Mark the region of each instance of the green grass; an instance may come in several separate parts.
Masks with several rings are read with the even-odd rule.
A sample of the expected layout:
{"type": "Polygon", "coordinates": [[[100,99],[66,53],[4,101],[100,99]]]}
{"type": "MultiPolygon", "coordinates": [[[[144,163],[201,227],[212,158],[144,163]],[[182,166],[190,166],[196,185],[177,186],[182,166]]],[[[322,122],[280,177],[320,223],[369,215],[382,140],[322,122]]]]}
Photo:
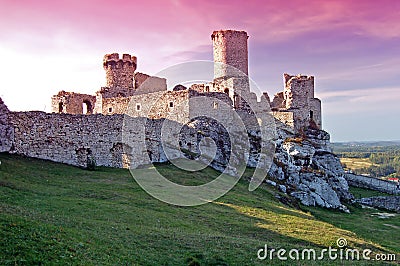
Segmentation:
{"type": "Polygon", "coordinates": [[[361,188],[354,187],[350,186],[349,189],[349,190],[354,196],[357,199],[370,197],[383,196],[392,196],[392,195],[385,193],[377,191],[361,188]]]}
{"type": "MultiPolygon", "coordinates": [[[[77,265],[264,265],[272,263],[278,265],[332,265],[332,261],[293,261],[281,262],[276,259],[272,261],[257,261],[257,251],[267,243],[270,249],[313,248],[319,250],[330,245],[334,246],[338,237],[347,238],[350,247],[369,248],[377,252],[400,253],[400,235],[395,228],[400,226],[400,216],[382,220],[372,215],[374,210],[351,207],[352,214],[348,214],[316,208],[306,208],[302,211],[280,203],[275,196],[278,192],[267,186],[262,186],[253,192],[248,192],[248,183],[242,180],[227,194],[215,202],[195,207],[181,207],[169,205],[153,198],[144,192],[126,170],[100,167],[93,171],[86,171],[75,167],[39,160],[4,154],[0,154],[0,265],[58,265],[62,264],[77,265]]],[[[213,179],[219,173],[208,168],[196,173],[187,173],[168,164],[158,165],[159,170],[170,179],[186,185],[202,184],[213,179]]],[[[351,265],[380,265],[374,262],[337,262],[338,264],[351,265]]]]}

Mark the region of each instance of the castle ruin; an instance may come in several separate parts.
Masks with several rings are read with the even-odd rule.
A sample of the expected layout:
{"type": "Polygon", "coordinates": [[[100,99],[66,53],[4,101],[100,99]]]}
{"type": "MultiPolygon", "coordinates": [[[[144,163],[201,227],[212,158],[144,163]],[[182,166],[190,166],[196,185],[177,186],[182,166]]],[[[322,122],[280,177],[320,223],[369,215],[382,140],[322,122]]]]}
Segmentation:
{"type": "MultiPolygon", "coordinates": [[[[116,53],[106,54],[103,59],[103,65],[106,75],[105,86],[92,95],[61,91],[52,97],[52,113],[36,112],[10,112],[4,108],[1,115],[2,139],[0,145],[0,151],[4,151],[81,166],[86,166],[88,156],[93,157],[98,165],[118,167],[129,167],[134,160],[136,165],[147,161],[139,159],[151,154],[150,162],[161,162],[167,160],[160,144],[158,134],[159,120],[168,119],[181,126],[190,122],[190,102],[192,98],[202,96],[221,101],[244,116],[252,112],[248,102],[244,99],[244,95],[250,95],[251,100],[257,101],[256,95],[250,91],[248,72],[248,36],[245,31],[222,30],[211,33],[213,47],[214,63],[214,79],[208,83],[192,85],[188,88],[179,84],[171,88],[167,88],[167,79],[137,72],[137,57],[125,53],[121,56],[116,53]],[[130,118],[140,124],[147,119],[151,144],[147,150],[133,151],[122,139],[123,118],[129,109],[130,118]],[[129,159],[124,149],[125,147],[135,159],[129,159]]],[[[263,93],[264,100],[270,103],[271,110],[264,110],[275,118],[278,127],[294,135],[300,134],[309,128],[321,129],[321,101],[314,97],[314,77],[301,75],[293,76],[284,73],[284,90],[275,95],[271,103],[267,93],[263,93]]],[[[221,108],[216,101],[209,106],[202,106],[211,110],[221,108]]],[[[196,144],[186,140],[182,145],[189,150],[196,144]]],[[[245,118],[245,123],[252,119],[245,118]]],[[[225,143],[226,139],[219,142],[225,143]]]]}
{"type": "MultiPolygon", "coordinates": [[[[95,95],[89,95],[62,91],[52,97],[52,113],[81,114],[98,114],[109,115],[126,113],[129,102],[135,102],[135,108],[128,113],[136,118],[146,116],[153,119],[165,118],[172,109],[179,105],[183,109],[179,111],[184,118],[188,108],[182,107],[182,103],[191,97],[201,95],[220,98],[232,105],[235,110],[243,110],[249,107],[240,96],[244,93],[250,93],[250,87],[248,77],[248,36],[245,31],[221,30],[212,32],[211,38],[213,46],[214,68],[214,80],[206,84],[194,84],[188,88],[181,85],[168,89],[166,79],[135,72],[137,68],[137,57],[125,53],[121,57],[116,53],[104,55],[103,66],[106,73],[106,86],[97,91],[95,95]],[[153,105],[155,99],[162,99],[157,101],[157,113],[149,113],[148,108],[153,105]]],[[[314,97],[314,76],[295,76],[284,74],[284,90],[276,94],[270,104],[273,116],[281,123],[294,133],[298,133],[310,126],[317,129],[322,129],[321,112],[321,101],[314,97]]],[[[270,101],[268,94],[264,92],[263,97],[270,101]]],[[[181,119],[176,119],[181,122],[188,122],[181,119]]]]}
{"type": "Polygon", "coordinates": [[[221,172],[240,177],[240,166],[254,167],[270,178],[281,191],[308,205],[348,210],[340,201],[352,199],[340,160],[333,154],[329,144],[330,135],[322,130],[321,111],[321,101],[314,96],[314,76],[284,74],[284,89],[275,95],[271,102],[268,93],[264,92],[259,100],[251,90],[248,74],[248,35],[245,31],[221,30],[212,32],[214,61],[213,66],[214,77],[210,82],[186,86],[175,84],[173,88],[168,88],[166,79],[137,72],[137,57],[127,54],[119,55],[115,53],[104,55],[103,62],[106,79],[105,86],[92,95],[61,91],[52,97],[52,113],[37,111],[11,112],[0,98],[0,151],[59,162],[86,168],[94,162],[98,166],[135,169],[139,166],[157,162],[175,162],[183,159],[196,160],[221,172]],[[268,141],[263,141],[262,137],[264,128],[270,129],[268,141]],[[166,142],[162,134],[164,126],[168,132],[166,142]],[[217,114],[222,114],[221,121],[212,118],[217,114]],[[230,161],[235,161],[239,167],[231,167],[230,161]],[[195,102],[198,98],[206,99],[203,103],[195,102]],[[215,143],[215,150],[209,145],[205,142],[215,143]],[[175,138],[177,145],[172,145],[171,138],[175,138]],[[260,119],[259,112],[265,115],[260,119]]]}

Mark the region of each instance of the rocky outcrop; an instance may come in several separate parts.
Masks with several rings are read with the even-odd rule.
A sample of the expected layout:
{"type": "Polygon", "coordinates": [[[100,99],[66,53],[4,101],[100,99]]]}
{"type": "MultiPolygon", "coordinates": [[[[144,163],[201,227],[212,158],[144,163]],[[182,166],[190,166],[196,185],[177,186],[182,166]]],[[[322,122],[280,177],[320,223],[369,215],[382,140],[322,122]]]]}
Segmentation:
{"type": "MultiPolygon", "coordinates": [[[[310,206],[320,206],[326,208],[337,209],[348,211],[343,203],[353,199],[353,195],[348,191],[349,187],[344,175],[343,169],[337,156],[332,153],[329,140],[329,134],[325,131],[314,129],[307,130],[302,136],[293,135],[278,127],[278,131],[272,165],[269,169],[267,183],[274,186],[289,197],[295,198],[305,205],[310,206]]],[[[189,157],[193,158],[206,154],[199,146],[205,138],[211,138],[216,145],[214,154],[210,153],[208,157],[214,158],[209,165],[219,171],[235,175],[235,169],[225,169],[228,161],[240,162],[246,158],[242,155],[247,151],[244,144],[248,137],[250,148],[247,152],[248,158],[248,166],[255,167],[259,159],[261,140],[259,132],[252,130],[248,130],[246,138],[234,132],[228,132],[220,125],[211,119],[196,119],[184,127],[180,141],[182,150],[190,150],[189,157]],[[233,139],[236,141],[234,145],[229,141],[233,139]]]]}
{"type": "Polygon", "coordinates": [[[281,134],[277,141],[274,162],[269,171],[268,177],[280,184],[280,190],[297,199],[303,204],[309,206],[319,206],[327,208],[340,209],[347,212],[347,208],[341,202],[353,200],[352,194],[348,190],[348,184],[344,177],[344,172],[339,160],[331,151],[329,144],[329,134],[321,130],[311,129],[313,130],[307,130],[303,136],[294,136],[281,134]]]}

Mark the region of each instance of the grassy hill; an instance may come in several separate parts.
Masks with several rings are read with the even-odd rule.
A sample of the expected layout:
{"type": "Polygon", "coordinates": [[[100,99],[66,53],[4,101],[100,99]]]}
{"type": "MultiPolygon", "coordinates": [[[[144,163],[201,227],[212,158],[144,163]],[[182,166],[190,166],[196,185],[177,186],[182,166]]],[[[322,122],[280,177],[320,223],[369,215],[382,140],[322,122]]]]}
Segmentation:
{"type": "MultiPolygon", "coordinates": [[[[0,265],[38,265],[42,264],[103,265],[264,265],[268,264],[285,265],[332,265],[332,261],[280,261],[275,257],[273,261],[262,261],[257,259],[257,251],[266,244],[271,248],[301,249],[312,248],[319,250],[330,245],[336,248],[336,241],[339,237],[346,238],[350,247],[369,248],[381,253],[400,253],[400,216],[381,219],[375,215],[376,210],[349,207],[352,213],[348,214],[316,208],[295,209],[281,203],[275,196],[279,193],[269,186],[262,186],[253,192],[249,192],[247,182],[242,179],[233,190],[215,202],[195,207],[184,207],[172,206],[154,199],[143,191],[130,175],[127,169],[99,168],[94,172],[56,163],[4,154],[0,154],[0,265]]],[[[164,163],[157,168],[172,180],[188,185],[203,183],[212,180],[218,173],[209,168],[197,173],[188,173],[164,163]]],[[[336,261],[335,264],[354,265],[380,265],[375,262],[344,262],[336,261]]]]}

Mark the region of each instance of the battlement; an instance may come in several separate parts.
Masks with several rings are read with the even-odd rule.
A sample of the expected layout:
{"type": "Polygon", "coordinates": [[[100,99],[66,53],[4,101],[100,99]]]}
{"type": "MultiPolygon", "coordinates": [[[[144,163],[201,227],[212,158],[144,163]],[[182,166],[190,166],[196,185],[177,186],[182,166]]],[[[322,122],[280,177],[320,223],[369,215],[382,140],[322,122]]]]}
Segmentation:
{"type": "Polygon", "coordinates": [[[304,81],[310,81],[314,82],[314,76],[309,76],[300,74],[296,75],[290,75],[286,73],[284,73],[284,76],[285,86],[287,86],[293,81],[301,82],[304,81]]]}
{"type": "Polygon", "coordinates": [[[246,36],[246,38],[250,37],[248,36],[246,31],[228,30],[219,30],[217,31],[213,31],[212,35],[211,36],[212,40],[219,37],[241,37],[246,36]]]}
{"type": "Polygon", "coordinates": [[[129,54],[122,54],[122,58],[121,59],[118,53],[113,53],[111,54],[106,54],[103,59],[103,67],[105,68],[109,66],[107,65],[114,65],[120,62],[122,63],[126,63],[134,65],[136,69],[137,61],[137,57],[129,54]]]}

